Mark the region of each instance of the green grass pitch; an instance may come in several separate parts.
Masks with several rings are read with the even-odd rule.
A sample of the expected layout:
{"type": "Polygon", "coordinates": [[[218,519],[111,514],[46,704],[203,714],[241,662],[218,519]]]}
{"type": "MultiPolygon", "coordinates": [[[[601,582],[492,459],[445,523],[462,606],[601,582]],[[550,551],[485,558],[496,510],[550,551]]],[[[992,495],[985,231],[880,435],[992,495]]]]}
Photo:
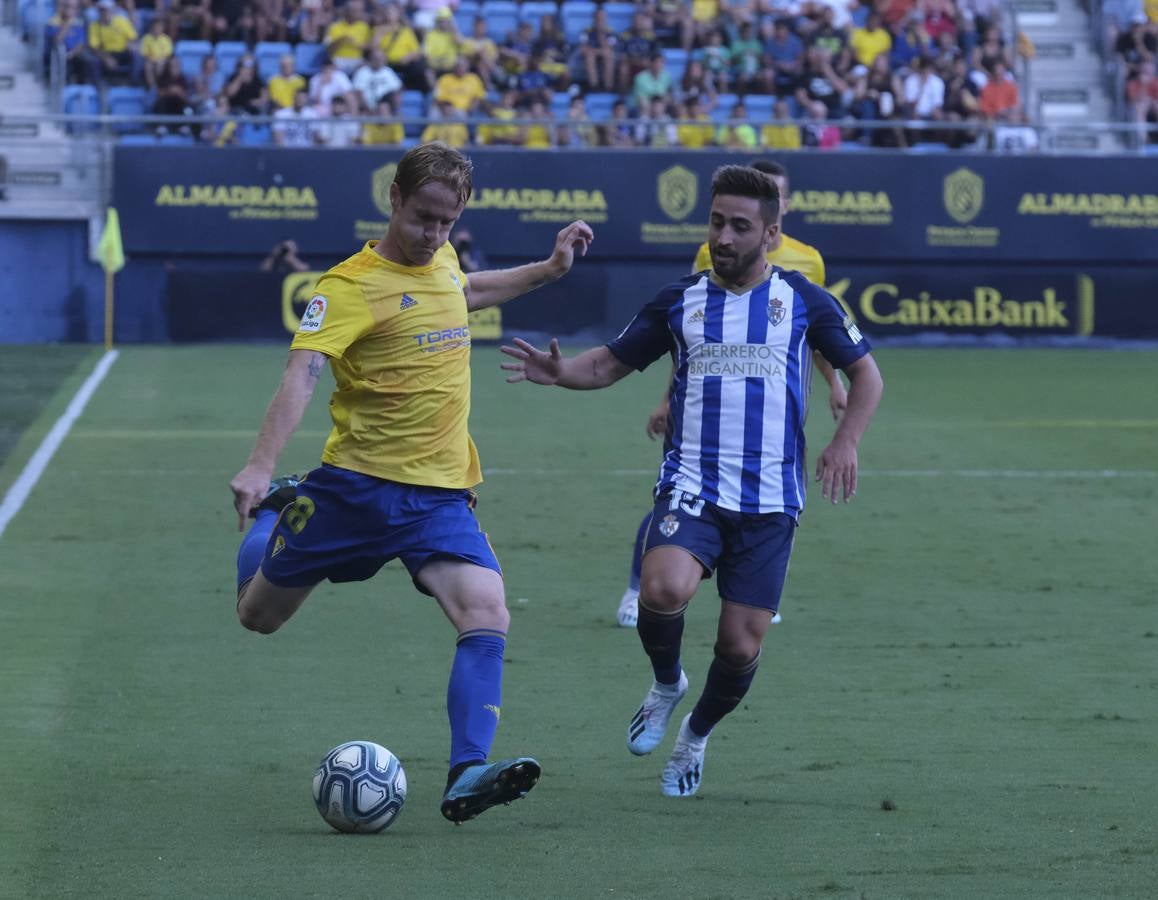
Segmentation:
{"type": "MultiPolygon", "coordinates": [[[[285,359],[282,347],[126,348],[0,544],[0,897],[611,897],[646,898],[1150,897],[1158,883],[1158,393],[1158,353],[1046,350],[880,350],[886,399],[861,449],[862,483],[854,504],[833,509],[814,490],[798,539],[780,624],[772,629],[753,692],[712,737],[700,796],[683,802],[660,797],[657,778],[667,749],[637,760],[624,749],[624,729],[651,677],[634,633],[613,627],[635,526],[645,508],[658,448],[643,436],[644,417],[662,391],[662,365],[598,394],[505,385],[495,348],[475,348],[473,432],[487,470],[478,512],[505,566],[512,623],[498,755],[535,754],[545,775],[530,797],[456,829],[438,815],[448,741],[443,697],[453,648],[451,628],[395,563],[367,584],[321,587],[297,617],[272,638],[242,631],[234,617],[235,520],[226,483],[243,462],[285,359]],[[403,760],[412,791],[397,824],[377,837],[337,836],[317,816],[308,793],[314,766],[329,747],[355,737],[382,742],[403,760]]],[[[100,354],[72,347],[6,353],[0,490],[6,489],[100,354]]],[[[717,599],[707,583],[690,610],[684,660],[697,692],[710,659],[717,599]]],[[[324,386],[282,461],[287,470],[314,465],[327,427],[324,386]]],[[[813,459],[833,428],[818,388],[809,427],[813,459]]]]}

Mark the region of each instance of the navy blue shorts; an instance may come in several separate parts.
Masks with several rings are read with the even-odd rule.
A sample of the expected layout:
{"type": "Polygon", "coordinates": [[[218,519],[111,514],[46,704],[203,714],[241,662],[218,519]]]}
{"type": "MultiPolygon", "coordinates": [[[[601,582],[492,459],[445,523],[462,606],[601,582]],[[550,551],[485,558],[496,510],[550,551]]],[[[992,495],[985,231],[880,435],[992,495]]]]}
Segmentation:
{"type": "Polygon", "coordinates": [[[662,493],[656,500],[644,546],[644,553],[660,546],[675,546],[686,550],[703,565],[706,579],[717,571],[719,595],[727,601],[777,612],[788,570],[796,527],[796,519],[785,513],[747,514],[723,509],[696,496],[678,491],[662,493]]]}
{"type": "Polygon", "coordinates": [[[290,587],[313,585],[327,579],[333,582],[363,581],[372,577],[389,561],[399,557],[413,578],[429,560],[439,557],[463,560],[502,573],[496,556],[473,514],[475,495],[471,490],[437,488],[397,483],[325,464],[309,473],[297,488],[297,499],[283,509],[267,545],[261,568],[265,578],[275,585],[290,587]]]}

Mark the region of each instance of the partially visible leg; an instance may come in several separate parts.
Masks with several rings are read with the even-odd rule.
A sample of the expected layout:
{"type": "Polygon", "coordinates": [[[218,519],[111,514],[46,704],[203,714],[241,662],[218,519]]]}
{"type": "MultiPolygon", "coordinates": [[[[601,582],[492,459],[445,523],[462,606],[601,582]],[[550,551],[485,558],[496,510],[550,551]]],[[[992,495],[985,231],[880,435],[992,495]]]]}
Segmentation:
{"type": "Polygon", "coordinates": [[[542,769],[533,758],[519,757],[486,764],[500,717],[503,657],[510,616],[506,608],[502,577],[497,571],[461,560],[442,557],[426,563],[417,574],[416,581],[434,596],[459,633],[448,689],[447,703],[451,732],[451,753],[447,787],[441,809],[444,816],[456,824],[467,820],[494,806],[521,798],[536,784],[542,769]]]}
{"type": "Polygon", "coordinates": [[[270,538],[283,508],[295,500],[297,486],[300,480],[297,476],[289,476],[272,482],[270,493],[256,509],[254,523],[242,539],[237,558],[237,613],[244,628],[266,634],[274,632],[292,616],[308,596],[314,586],[294,587],[280,587],[269,582],[260,571],[260,565],[266,553],[270,538]]]}
{"type": "Polygon", "coordinates": [[[237,613],[243,628],[263,634],[271,634],[276,631],[299,609],[315,586],[283,587],[270,583],[259,569],[256,574],[238,590],[237,613]]]}
{"type": "Polygon", "coordinates": [[[652,514],[650,510],[640,522],[634,542],[628,586],[620,601],[616,616],[618,626],[636,628],[638,616],[638,606],[642,561],[646,536],[650,525],[652,514]]]}

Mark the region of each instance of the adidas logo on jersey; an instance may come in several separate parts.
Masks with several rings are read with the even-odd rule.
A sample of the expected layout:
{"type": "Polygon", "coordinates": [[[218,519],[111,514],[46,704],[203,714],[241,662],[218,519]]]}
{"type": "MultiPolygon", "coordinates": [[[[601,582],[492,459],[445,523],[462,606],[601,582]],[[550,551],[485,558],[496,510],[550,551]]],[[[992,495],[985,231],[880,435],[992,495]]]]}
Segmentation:
{"type": "Polygon", "coordinates": [[[705,320],[705,314],[703,309],[701,308],[691,315],[687,320],[686,324],[690,325],[700,323],[705,320]]]}
{"type": "Polygon", "coordinates": [[[418,305],[418,301],[412,297],[403,293],[400,305],[400,310],[406,310],[418,305]]]}

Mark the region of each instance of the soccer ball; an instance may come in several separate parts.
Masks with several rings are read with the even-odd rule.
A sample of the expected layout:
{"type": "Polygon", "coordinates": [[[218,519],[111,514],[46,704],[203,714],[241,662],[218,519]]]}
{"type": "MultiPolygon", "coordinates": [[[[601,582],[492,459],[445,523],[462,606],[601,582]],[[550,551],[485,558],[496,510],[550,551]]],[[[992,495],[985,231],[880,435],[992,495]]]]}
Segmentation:
{"type": "Polygon", "coordinates": [[[323,759],[313,778],[313,797],[319,813],[336,830],[346,833],[373,833],[381,831],[393,822],[404,804],[407,791],[407,779],[400,762],[388,749],[370,741],[351,741],[335,747],[323,759]]]}

